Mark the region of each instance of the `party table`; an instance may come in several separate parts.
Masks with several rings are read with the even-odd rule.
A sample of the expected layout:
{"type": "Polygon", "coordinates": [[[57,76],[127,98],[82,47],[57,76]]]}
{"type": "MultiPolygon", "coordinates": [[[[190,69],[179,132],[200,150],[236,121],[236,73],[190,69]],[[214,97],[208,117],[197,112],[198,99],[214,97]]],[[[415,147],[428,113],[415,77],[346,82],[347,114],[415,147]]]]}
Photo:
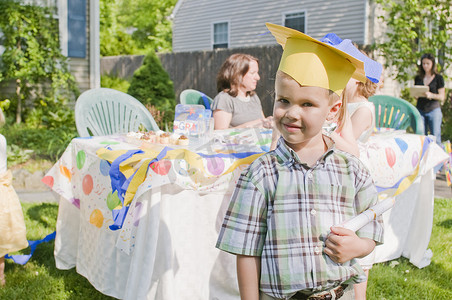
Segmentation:
{"type": "MultiPolygon", "coordinates": [[[[122,299],[239,299],[235,268],[235,256],[220,251],[215,248],[216,239],[231,195],[241,171],[268,149],[271,139],[271,131],[254,129],[215,131],[211,139],[192,143],[188,146],[145,144],[133,140],[123,135],[74,139],[58,161],[42,180],[61,196],[59,207],[54,255],[58,269],[76,268],[77,272],[87,278],[95,288],[105,294],[122,299]]],[[[433,166],[448,157],[444,151],[427,137],[396,131],[374,134],[366,145],[361,145],[361,157],[373,175],[381,198],[396,197],[395,207],[383,215],[386,222],[385,244],[378,247],[374,254],[377,261],[384,261],[404,256],[419,266],[426,263],[433,211],[433,166]]]]}

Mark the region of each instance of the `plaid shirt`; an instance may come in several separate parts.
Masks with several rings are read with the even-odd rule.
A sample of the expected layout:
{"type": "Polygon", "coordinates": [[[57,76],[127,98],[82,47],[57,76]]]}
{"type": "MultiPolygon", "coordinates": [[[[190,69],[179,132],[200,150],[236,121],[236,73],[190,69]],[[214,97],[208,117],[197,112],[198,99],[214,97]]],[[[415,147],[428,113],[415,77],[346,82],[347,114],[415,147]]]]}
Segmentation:
{"type": "MultiPolygon", "coordinates": [[[[377,202],[377,193],[369,172],[363,164],[355,157],[332,147],[322,156],[312,168],[301,163],[296,153],[281,138],[276,149],[258,158],[242,173],[233,195],[221,229],[216,247],[231,253],[250,256],[261,256],[261,267],[260,290],[267,294],[277,298],[289,298],[299,290],[309,294],[336,286],[345,282],[360,282],[365,280],[364,273],[355,259],[342,264],[334,263],[323,251],[324,243],[332,225],[338,224],[362,212],[377,202]]],[[[355,233],[359,236],[373,239],[378,243],[382,242],[383,236],[382,218],[378,218],[355,233]]]]}

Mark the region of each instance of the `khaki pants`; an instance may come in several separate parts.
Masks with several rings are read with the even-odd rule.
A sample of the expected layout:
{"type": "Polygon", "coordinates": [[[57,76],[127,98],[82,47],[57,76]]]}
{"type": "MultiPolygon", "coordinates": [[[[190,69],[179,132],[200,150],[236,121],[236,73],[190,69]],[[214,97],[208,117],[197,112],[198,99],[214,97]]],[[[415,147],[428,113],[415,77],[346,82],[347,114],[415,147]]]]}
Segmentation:
{"type": "MultiPolygon", "coordinates": [[[[340,297],[340,300],[353,300],[355,299],[354,290],[353,284],[350,284],[344,291],[344,293],[342,297],[340,297]]],[[[276,300],[281,298],[275,298],[268,295],[262,292],[260,292],[260,296],[259,299],[262,300],[276,300]]]]}

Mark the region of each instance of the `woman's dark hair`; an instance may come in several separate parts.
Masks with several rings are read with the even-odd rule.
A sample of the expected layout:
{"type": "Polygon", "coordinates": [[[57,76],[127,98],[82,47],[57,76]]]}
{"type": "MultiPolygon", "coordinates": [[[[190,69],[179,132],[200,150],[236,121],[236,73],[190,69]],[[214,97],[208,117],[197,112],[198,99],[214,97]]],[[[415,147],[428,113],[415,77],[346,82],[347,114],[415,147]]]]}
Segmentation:
{"type": "MultiPolygon", "coordinates": [[[[249,70],[251,60],[259,63],[258,59],[252,56],[247,54],[238,53],[232,55],[228,57],[221,67],[218,73],[217,78],[217,91],[219,92],[223,91],[234,97],[238,96],[238,90],[243,78],[249,70]]],[[[255,91],[251,91],[246,94],[253,95],[255,91]]]]}
{"type": "Polygon", "coordinates": [[[428,59],[432,61],[432,72],[433,74],[437,74],[438,73],[436,67],[435,57],[431,54],[430,53],[426,53],[422,55],[421,58],[420,62],[418,66],[418,73],[421,78],[423,78],[425,75],[425,71],[422,65],[422,62],[424,59],[428,59]]]}

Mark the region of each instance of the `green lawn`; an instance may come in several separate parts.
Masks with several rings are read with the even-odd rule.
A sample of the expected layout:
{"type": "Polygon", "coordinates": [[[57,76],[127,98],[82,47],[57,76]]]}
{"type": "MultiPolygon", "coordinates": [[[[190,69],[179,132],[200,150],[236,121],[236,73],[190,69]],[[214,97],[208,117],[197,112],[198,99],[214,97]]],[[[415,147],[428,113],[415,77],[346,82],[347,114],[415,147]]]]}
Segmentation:
{"type": "MultiPolygon", "coordinates": [[[[368,296],[368,300],[379,299],[452,299],[452,199],[435,199],[435,206],[433,230],[429,247],[434,253],[432,263],[427,267],[419,269],[410,264],[407,259],[401,258],[391,262],[374,265],[370,273],[368,296]]],[[[40,244],[31,260],[24,266],[17,265],[7,260],[6,265],[6,272],[7,286],[0,289],[0,300],[16,299],[20,300],[25,299],[114,299],[97,292],[85,278],[77,274],[75,269],[64,271],[56,269],[53,254],[54,242],[40,244]]],[[[46,203],[40,204],[33,204],[23,203],[23,207],[27,228],[27,238],[33,240],[41,239],[55,230],[58,205],[46,203]]]]}

